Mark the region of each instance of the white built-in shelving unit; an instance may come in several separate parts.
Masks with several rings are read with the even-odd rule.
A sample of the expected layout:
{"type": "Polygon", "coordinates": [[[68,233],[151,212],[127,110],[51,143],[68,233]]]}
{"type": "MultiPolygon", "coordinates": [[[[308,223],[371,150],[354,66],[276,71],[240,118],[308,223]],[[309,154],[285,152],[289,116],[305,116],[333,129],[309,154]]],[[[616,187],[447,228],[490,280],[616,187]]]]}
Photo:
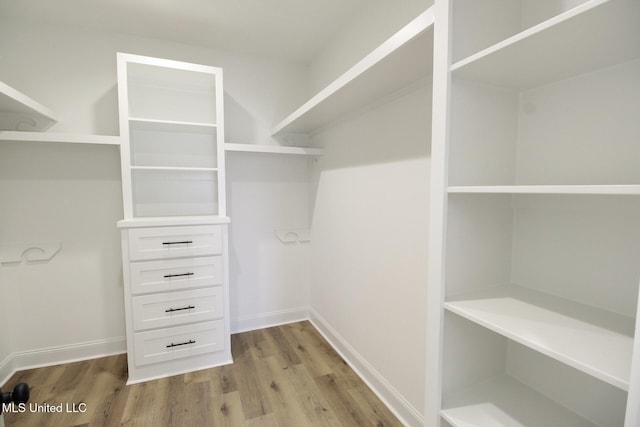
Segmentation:
{"type": "Polygon", "coordinates": [[[222,68],[150,57],[118,53],[118,79],[124,219],[118,223],[122,233],[124,293],[129,384],[220,365],[232,362],[230,340],[228,272],[228,238],[225,196],[224,118],[222,68]]]}
{"type": "Polygon", "coordinates": [[[432,196],[436,197],[431,216],[434,243],[430,246],[429,321],[430,356],[428,361],[426,425],[462,426],[615,426],[636,427],[640,425],[640,349],[638,333],[638,292],[640,285],[640,116],[640,2],[633,0],[585,0],[540,2],[532,0],[436,0],[436,47],[434,86],[433,160],[435,173],[432,196]]]}
{"type": "Polygon", "coordinates": [[[182,63],[145,57],[127,56],[123,54],[121,58],[127,65],[122,67],[128,74],[119,77],[119,91],[127,91],[119,97],[127,96],[128,104],[120,107],[126,109],[127,116],[121,119],[122,150],[123,188],[125,219],[148,217],[187,216],[225,216],[224,153],[223,112],[221,97],[222,76],[211,71],[214,67],[192,65],[192,69],[182,63]]]}
{"type": "Polygon", "coordinates": [[[407,88],[430,76],[432,72],[433,50],[433,30],[434,18],[432,10],[428,9],[376,48],[342,75],[332,82],[285,118],[272,129],[272,135],[276,137],[288,134],[311,134],[327,125],[357,112],[374,104],[396,96],[407,88]]]}

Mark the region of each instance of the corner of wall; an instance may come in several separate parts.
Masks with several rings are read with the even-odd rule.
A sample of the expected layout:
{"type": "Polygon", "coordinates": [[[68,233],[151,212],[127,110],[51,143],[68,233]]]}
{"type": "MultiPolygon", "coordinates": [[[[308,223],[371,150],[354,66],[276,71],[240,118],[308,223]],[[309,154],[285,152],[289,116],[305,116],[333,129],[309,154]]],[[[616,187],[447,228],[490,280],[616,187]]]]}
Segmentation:
{"type": "Polygon", "coordinates": [[[415,408],[359,353],[323,318],[314,310],[310,308],[310,321],[320,333],[367,385],[385,404],[404,425],[409,426],[424,426],[424,418],[420,411],[415,408]]]}

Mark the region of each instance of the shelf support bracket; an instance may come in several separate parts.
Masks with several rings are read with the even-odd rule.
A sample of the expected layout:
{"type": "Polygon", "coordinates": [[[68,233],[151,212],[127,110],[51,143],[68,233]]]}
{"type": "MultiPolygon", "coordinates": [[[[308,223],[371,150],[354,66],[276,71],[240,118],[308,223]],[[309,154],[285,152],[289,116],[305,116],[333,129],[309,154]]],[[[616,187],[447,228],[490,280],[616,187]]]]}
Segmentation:
{"type": "Polygon", "coordinates": [[[24,260],[28,262],[49,261],[60,249],[60,242],[37,242],[39,243],[25,244],[14,244],[0,247],[0,264],[20,263],[24,260]]]}

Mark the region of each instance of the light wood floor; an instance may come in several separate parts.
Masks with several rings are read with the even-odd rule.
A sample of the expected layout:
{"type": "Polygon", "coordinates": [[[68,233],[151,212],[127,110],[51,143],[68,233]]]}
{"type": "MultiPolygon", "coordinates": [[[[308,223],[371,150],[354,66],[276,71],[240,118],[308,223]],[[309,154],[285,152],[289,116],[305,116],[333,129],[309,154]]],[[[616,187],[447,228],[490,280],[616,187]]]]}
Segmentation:
{"type": "Polygon", "coordinates": [[[237,426],[258,427],[280,426],[293,427],[316,426],[398,426],[402,425],[338,355],[308,321],[233,335],[231,344],[235,364],[128,386],[124,385],[127,377],[126,356],[122,355],[18,372],[1,388],[9,392],[18,382],[27,382],[31,387],[30,404],[63,405],[63,413],[31,413],[28,404],[24,413],[5,413],[6,426],[106,426],[129,425],[152,426],[237,426]],[[86,408],[86,412],[65,412],[68,403],[70,410],[86,408]]]}

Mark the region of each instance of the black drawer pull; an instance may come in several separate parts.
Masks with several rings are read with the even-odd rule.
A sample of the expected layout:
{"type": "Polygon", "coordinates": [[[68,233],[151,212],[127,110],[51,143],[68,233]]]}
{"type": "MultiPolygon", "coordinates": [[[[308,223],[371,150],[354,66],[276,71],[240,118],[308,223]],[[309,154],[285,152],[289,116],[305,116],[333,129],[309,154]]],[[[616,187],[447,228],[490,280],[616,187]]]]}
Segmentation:
{"type": "Polygon", "coordinates": [[[183,241],[173,241],[165,242],[161,243],[164,245],[168,245],[185,244],[191,244],[194,242],[191,240],[187,240],[183,241]]]}
{"type": "Polygon", "coordinates": [[[162,276],[165,278],[181,277],[186,276],[191,276],[195,274],[193,272],[189,272],[188,273],[174,274],[170,274],[162,276]]]}
{"type": "Polygon", "coordinates": [[[194,306],[190,305],[186,307],[176,308],[171,308],[164,311],[167,313],[178,311],[193,309],[196,307],[194,306]]]}
{"type": "Polygon", "coordinates": [[[190,341],[174,344],[176,343],[171,343],[171,344],[166,346],[166,348],[171,348],[184,345],[193,344],[197,342],[194,340],[188,340],[190,341]]]}

